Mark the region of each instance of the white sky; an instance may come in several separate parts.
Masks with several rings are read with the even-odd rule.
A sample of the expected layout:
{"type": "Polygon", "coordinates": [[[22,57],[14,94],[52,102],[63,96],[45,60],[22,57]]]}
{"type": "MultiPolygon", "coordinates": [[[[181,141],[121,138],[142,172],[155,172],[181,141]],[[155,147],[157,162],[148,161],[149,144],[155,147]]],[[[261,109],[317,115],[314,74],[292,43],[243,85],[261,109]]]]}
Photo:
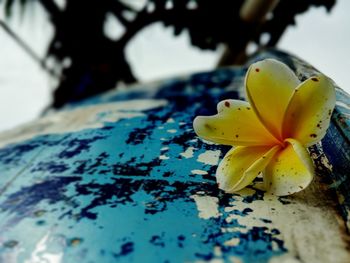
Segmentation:
{"type": "MultiPolygon", "coordinates": [[[[330,15],[326,13],[324,8],[315,8],[297,17],[297,25],[288,29],[278,45],[280,49],[286,50],[304,59],[335,80],[338,85],[350,93],[349,79],[347,69],[350,69],[350,16],[348,12],[350,8],[350,1],[344,0],[338,0],[336,5],[330,15]]],[[[45,72],[0,28],[0,130],[7,129],[36,118],[49,102],[53,86],[53,81],[49,79],[45,72]]],[[[185,73],[211,69],[216,63],[220,52],[201,51],[190,46],[187,34],[183,33],[180,37],[173,38],[171,27],[165,29],[161,24],[155,24],[136,36],[130,44],[127,50],[127,56],[132,65],[136,76],[145,81],[167,77],[185,73]]],[[[44,56],[47,44],[52,35],[52,29],[43,13],[38,6],[26,11],[22,19],[16,15],[8,23],[40,56],[44,56]]],[[[109,21],[107,30],[113,36],[119,33],[113,31],[115,21],[109,21]]],[[[0,6],[0,18],[3,19],[2,7],[0,6]]]]}

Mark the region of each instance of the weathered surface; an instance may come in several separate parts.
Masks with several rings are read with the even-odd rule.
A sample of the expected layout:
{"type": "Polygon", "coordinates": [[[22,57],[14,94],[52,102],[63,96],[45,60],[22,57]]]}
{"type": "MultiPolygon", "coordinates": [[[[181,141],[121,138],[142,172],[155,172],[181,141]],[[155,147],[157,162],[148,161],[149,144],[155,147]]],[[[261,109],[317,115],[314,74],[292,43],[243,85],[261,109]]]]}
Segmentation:
{"type": "MultiPolygon", "coordinates": [[[[37,121],[0,135],[0,262],[204,262],[349,262],[348,234],[345,222],[349,217],[349,140],[349,97],[338,90],[338,101],[330,131],[319,147],[314,147],[311,151],[318,168],[318,176],[309,188],[302,192],[289,197],[278,198],[250,188],[240,194],[228,195],[218,190],[214,177],[217,164],[229,148],[204,142],[195,136],[192,127],[192,120],[197,115],[209,115],[216,112],[216,103],[224,99],[243,98],[242,88],[245,68],[229,68],[148,85],[136,86],[124,91],[111,92],[105,95],[71,106],[62,112],[54,113],[37,121]]],[[[261,56],[279,56],[290,64],[303,78],[313,70],[304,68],[297,60],[276,52],[262,54],[261,56]]]]}

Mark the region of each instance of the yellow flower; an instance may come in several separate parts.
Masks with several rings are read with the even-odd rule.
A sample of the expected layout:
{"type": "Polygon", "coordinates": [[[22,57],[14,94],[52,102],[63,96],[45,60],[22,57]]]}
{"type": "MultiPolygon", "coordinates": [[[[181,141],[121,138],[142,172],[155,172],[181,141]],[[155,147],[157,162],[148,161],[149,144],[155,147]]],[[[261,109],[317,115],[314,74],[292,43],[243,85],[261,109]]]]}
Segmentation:
{"type": "Polygon", "coordinates": [[[300,191],[308,186],[314,177],[314,166],[306,148],[315,144],[323,138],[329,125],[332,112],[335,105],[335,90],[331,80],[321,74],[312,77],[301,83],[291,69],[281,62],[271,59],[267,59],[251,65],[246,74],[245,87],[249,103],[244,101],[234,100],[226,100],[219,103],[217,107],[218,114],[211,116],[197,116],[194,121],[194,129],[198,136],[210,141],[221,144],[235,146],[226,155],[219,165],[216,174],[218,184],[220,189],[230,193],[239,191],[251,183],[259,174],[263,175],[265,188],[268,192],[280,196],[288,195],[300,191]]]}

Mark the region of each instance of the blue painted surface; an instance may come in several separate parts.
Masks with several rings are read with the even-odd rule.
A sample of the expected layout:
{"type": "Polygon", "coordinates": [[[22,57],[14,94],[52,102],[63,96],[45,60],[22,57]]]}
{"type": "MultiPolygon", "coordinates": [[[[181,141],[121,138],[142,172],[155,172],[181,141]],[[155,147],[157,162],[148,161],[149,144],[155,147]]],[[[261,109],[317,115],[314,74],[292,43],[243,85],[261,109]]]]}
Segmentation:
{"type": "MultiPolygon", "coordinates": [[[[223,99],[241,98],[237,89],[242,83],[245,69],[221,69],[208,73],[197,74],[181,79],[169,80],[151,87],[143,87],[92,98],[77,105],[69,105],[69,109],[134,99],[166,99],[168,104],[144,111],[142,115],[130,118],[123,118],[115,122],[104,122],[103,127],[84,129],[79,131],[35,136],[29,139],[0,148],[0,262],[24,262],[29,259],[56,262],[189,262],[197,260],[221,259],[227,262],[233,256],[243,262],[268,262],[271,257],[284,254],[287,250],[278,230],[271,223],[269,218],[259,218],[266,226],[247,227],[235,219],[227,221],[225,215],[233,214],[243,218],[251,214],[253,209],[237,207],[229,212],[224,209],[229,206],[234,208],[239,195],[228,195],[218,190],[214,178],[216,163],[208,164],[198,161],[200,154],[216,152],[221,159],[230,147],[204,143],[196,137],[192,128],[193,118],[198,115],[213,115],[216,111],[216,104],[223,99]],[[206,218],[200,217],[193,195],[218,197],[218,211],[225,216],[206,218]],[[239,241],[234,247],[224,242],[236,237],[239,241]],[[181,155],[191,147],[195,149],[192,156],[181,155]],[[193,173],[193,169],[208,172],[204,174],[193,173]],[[226,233],[222,228],[233,229],[226,233]]],[[[263,198],[263,193],[258,191],[239,200],[248,205],[263,198]]],[[[111,113],[107,111],[96,117],[103,117],[111,113]]],[[[281,197],[280,203],[289,204],[281,197]]]]}

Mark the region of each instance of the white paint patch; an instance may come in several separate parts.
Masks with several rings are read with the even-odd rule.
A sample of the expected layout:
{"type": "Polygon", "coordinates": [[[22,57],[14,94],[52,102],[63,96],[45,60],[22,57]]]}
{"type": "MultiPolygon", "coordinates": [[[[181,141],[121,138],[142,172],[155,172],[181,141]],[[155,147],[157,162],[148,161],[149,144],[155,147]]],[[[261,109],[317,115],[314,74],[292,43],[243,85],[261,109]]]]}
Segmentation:
{"type": "Polygon", "coordinates": [[[219,161],[219,159],[221,152],[220,150],[212,151],[213,150],[209,150],[199,155],[197,161],[205,164],[212,165],[217,165],[219,161]]]}
{"type": "Polygon", "coordinates": [[[116,122],[123,119],[145,116],[142,111],[165,106],[168,102],[165,100],[156,100],[147,99],[143,100],[134,100],[89,106],[84,107],[71,110],[64,110],[50,114],[30,123],[22,125],[17,128],[0,133],[0,148],[8,144],[30,139],[36,136],[50,134],[57,134],[70,132],[74,132],[86,129],[104,128],[106,122],[116,122]]]}
{"type": "MultiPolygon", "coordinates": [[[[277,228],[280,232],[276,237],[282,240],[287,251],[283,256],[272,259],[268,262],[296,263],[300,261],[292,261],[298,256],[301,262],[336,263],[348,262],[350,255],[346,248],[347,245],[342,238],[343,231],[339,225],[336,213],[330,202],[329,197],[321,186],[315,182],[302,192],[283,198],[289,204],[283,204],[278,197],[265,194],[263,200],[256,200],[251,203],[244,202],[243,196],[233,195],[231,205],[225,208],[224,219],[228,223],[233,222],[237,222],[239,226],[223,228],[221,232],[228,233],[246,233],[256,227],[264,227],[266,232],[275,235],[272,231],[277,228]],[[236,212],[243,211],[248,208],[252,211],[243,216],[236,212]]],[[[272,243],[273,250],[278,250],[277,244],[272,243]]],[[[229,238],[224,244],[229,245],[231,241],[229,238]]]]}
{"type": "Polygon", "coordinates": [[[53,241],[49,231],[41,240],[37,243],[35,248],[31,255],[31,257],[29,260],[25,260],[25,263],[39,262],[43,262],[58,263],[62,262],[63,254],[63,240],[61,243],[61,252],[57,253],[48,252],[51,250],[47,247],[47,244],[49,244],[53,242],[53,241]]]}
{"type": "Polygon", "coordinates": [[[204,143],[211,145],[215,145],[216,143],[210,141],[200,138],[204,143]]]}
{"type": "Polygon", "coordinates": [[[344,102],[340,101],[336,101],[336,105],[342,107],[346,109],[349,109],[350,111],[350,104],[345,104],[344,102]]]}
{"type": "Polygon", "coordinates": [[[169,133],[176,133],[178,131],[175,129],[170,129],[166,131],[169,133]]]}
{"type": "Polygon", "coordinates": [[[240,239],[235,237],[236,238],[233,238],[224,242],[224,245],[229,246],[236,246],[240,243],[240,239]]]}
{"type": "Polygon", "coordinates": [[[159,159],[164,160],[166,160],[170,158],[171,157],[169,157],[165,155],[161,155],[160,154],[159,159]]]}
{"type": "Polygon", "coordinates": [[[181,155],[181,156],[187,159],[192,158],[194,153],[194,150],[197,148],[192,147],[188,147],[185,152],[179,154],[181,155]]]}
{"type": "Polygon", "coordinates": [[[322,155],[324,156],[321,156],[321,163],[328,169],[332,172],[333,170],[333,166],[328,159],[326,155],[322,155]]]}
{"type": "Polygon", "coordinates": [[[208,174],[208,172],[203,170],[195,169],[196,170],[191,170],[191,173],[194,174],[200,175],[204,175],[208,174]]]}
{"type": "Polygon", "coordinates": [[[218,198],[216,197],[208,196],[196,195],[192,195],[191,198],[193,198],[195,201],[199,213],[199,217],[203,219],[205,219],[216,218],[220,216],[220,214],[218,210],[218,198]]]}
{"type": "Polygon", "coordinates": [[[170,148],[166,146],[164,147],[163,148],[162,146],[161,151],[166,151],[170,148]]]}
{"type": "Polygon", "coordinates": [[[269,263],[301,263],[303,262],[298,259],[290,255],[283,255],[281,256],[276,256],[272,258],[267,262],[269,263]]]}
{"type": "Polygon", "coordinates": [[[239,258],[235,256],[230,256],[229,258],[229,262],[234,263],[243,263],[243,261],[239,258]]]}
{"type": "Polygon", "coordinates": [[[319,144],[319,150],[320,154],[314,156],[312,153],[311,157],[316,160],[317,159],[319,158],[320,159],[322,164],[325,168],[329,170],[330,173],[334,172],[333,171],[333,166],[325,154],[324,154],[322,141],[320,141],[319,144]]]}
{"type": "Polygon", "coordinates": [[[222,255],[222,251],[220,246],[215,246],[214,249],[214,255],[217,257],[221,257],[222,255]]]}
{"type": "Polygon", "coordinates": [[[172,118],[170,118],[165,122],[170,123],[175,123],[174,119],[172,118]]]}

